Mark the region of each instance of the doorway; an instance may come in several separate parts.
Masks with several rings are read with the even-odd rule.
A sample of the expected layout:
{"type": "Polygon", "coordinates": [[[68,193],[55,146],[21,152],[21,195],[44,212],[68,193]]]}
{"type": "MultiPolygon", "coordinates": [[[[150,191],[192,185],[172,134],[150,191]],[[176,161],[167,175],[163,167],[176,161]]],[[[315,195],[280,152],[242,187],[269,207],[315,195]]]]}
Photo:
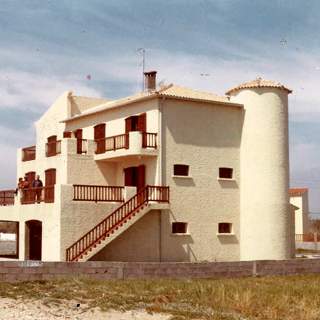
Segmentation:
{"type": "Polygon", "coordinates": [[[39,260],[39,262],[42,258],[42,222],[37,220],[30,220],[25,222],[25,255],[27,260],[39,260]]]}
{"type": "Polygon", "coordinates": [[[124,185],[127,186],[132,186],[137,188],[137,191],[139,191],[145,187],[145,165],[139,165],[141,166],[129,167],[124,169],[124,185]]]}
{"type": "Polygon", "coordinates": [[[96,154],[100,154],[105,152],[106,150],[106,144],[105,140],[106,136],[106,127],[105,123],[101,123],[103,124],[99,124],[94,127],[94,139],[96,143],[96,154]]]}

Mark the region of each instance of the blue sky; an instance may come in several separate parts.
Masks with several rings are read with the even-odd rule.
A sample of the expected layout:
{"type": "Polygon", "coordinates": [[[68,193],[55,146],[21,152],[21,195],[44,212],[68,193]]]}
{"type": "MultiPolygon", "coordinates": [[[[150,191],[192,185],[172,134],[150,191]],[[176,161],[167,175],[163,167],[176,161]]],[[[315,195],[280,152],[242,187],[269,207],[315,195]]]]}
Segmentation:
{"type": "Polygon", "coordinates": [[[70,1],[30,1],[0,0],[0,147],[1,153],[0,166],[1,170],[0,188],[15,186],[15,153],[17,147],[32,145],[34,141],[33,123],[62,92],[73,89],[74,94],[115,98],[130,94],[141,88],[141,57],[136,49],[146,47],[146,69],[157,69],[159,80],[223,94],[230,87],[258,76],[282,82],[294,90],[290,98],[290,165],[292,186],[306,186],[310,188],[310,208],[312,212],[320,212],[320,115],[318,87],[320,76],[320,36],[319,1],[282,0],[274,1],[183,0],[157,1],[148,0],[116,1],[110,0],[70,1]]]}

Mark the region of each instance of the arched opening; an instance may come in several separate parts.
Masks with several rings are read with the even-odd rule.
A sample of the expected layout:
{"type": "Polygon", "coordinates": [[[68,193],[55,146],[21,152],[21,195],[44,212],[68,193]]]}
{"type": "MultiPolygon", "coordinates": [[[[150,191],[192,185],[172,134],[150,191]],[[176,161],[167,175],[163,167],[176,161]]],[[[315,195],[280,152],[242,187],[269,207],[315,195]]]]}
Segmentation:
{"type": "Polygon", "coordinates": [[[42,256],[41,254],[42,248],[42,222],[37,220],[30,220],[25,222],[25,259],[28,260],[41,260],[42,256]]]}

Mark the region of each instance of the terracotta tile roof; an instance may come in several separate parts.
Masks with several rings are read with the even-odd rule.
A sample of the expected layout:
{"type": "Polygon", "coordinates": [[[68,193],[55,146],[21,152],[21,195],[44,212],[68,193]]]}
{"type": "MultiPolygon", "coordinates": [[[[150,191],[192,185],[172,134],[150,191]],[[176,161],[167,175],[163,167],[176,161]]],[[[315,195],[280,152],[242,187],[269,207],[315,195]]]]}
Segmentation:
{"type": "Polygon", "coordinates": [[[281,83],[269,80],[261,79],[263,78],[258,77],[258,78],[252,81],[246,82],[239,85],[233,88],[226,92],[226,95],[229,95],[234,92],[245,88],[264,88],[262,87],[268,88],[266,87],[273,88],[278,88],[287,91],[288,93],[292,93],[292,90],[291,90],[283,85],[281,83]]]}
{"type": "Polygon", "coordinates": [[[293,188],[289,189],[289,195],[292,196],[300,196],[307,192],[308,192],[308,188],[293,188]]]}
{"type": "Polygon", "coordinates": [[[213,93],[201,91],[199,91],[192,89],[172,84],[158,91],[161,96],[174,97],[189,99],[196,99],[208,101],[219,102],[229,102],[229,99],[225,96],[220,96],[213,93]]]}
{"type": "Polygon", "coordinates": [[[63,122],[75,119],[81,117],[111,109],[122,106],[132,103],[149,99],[153,98],[164,97],[180,99],[185,100],[190,100],[208,102],[216,102],[220,104],[230,105],[231,106],[242,107],[241,104],[234,103],[229,101],[228,97],[222,96],[217,95],[209,92],[204,92],[182,87],[172,84],[161,87],[159,90],[148,91],[142,92],[123,98],[115,100],[108,101],[100,105],[90,108],[75,116],[61,121],[63,122]]]}

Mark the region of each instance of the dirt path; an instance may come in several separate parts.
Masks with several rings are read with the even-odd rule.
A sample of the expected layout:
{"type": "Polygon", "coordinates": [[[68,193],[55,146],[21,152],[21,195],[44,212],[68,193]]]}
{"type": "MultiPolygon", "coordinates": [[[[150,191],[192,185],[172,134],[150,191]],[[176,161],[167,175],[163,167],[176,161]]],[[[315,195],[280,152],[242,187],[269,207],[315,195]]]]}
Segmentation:
{"type": "Polygon", "coordinates": [[[49,304],[51,305],[44,304],[40,301],[25,302],[6,298],[0,298],[0,319],[13,320],[11,319],[28,320],[40,320],[65,319],[80,320],[84,319],[105,320],[105,319],[112,320],[166,320],[170,319],[170,315],[156,314],[151,315],[142,310],[138,311],[126,311],[128,312],[113,311],[103,312],[97,309],[89,309],[84,305],[77,305],[77,303],[68,301],[62,304],[49,304]]]}

